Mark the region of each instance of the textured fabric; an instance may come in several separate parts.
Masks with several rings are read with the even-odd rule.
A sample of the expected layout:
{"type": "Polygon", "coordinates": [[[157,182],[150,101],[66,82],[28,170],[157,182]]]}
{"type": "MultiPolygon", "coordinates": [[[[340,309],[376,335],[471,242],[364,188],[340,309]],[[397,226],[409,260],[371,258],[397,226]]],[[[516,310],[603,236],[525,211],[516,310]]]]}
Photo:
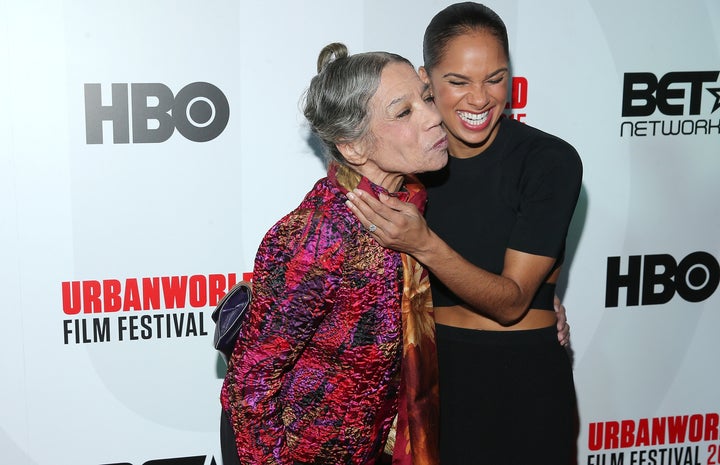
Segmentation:
{"type": "Polygon", "coordinates": [[[435,465],[439,463],[439,413],[438,368],[433,311],[428,273],[412,256],[402,254],[404,277],[402,305],[403,351],[402,372],[398,411],[398,415],[392,461],[393,465],[435,465]]]}
{"type": "MultiPolygon", "coordinates": [[[[380,455],[396,412],[403,346],[401,307],[402,285],[402,255],[378,245],[344,204],[346,197],[331,174],[318,181],[299,206],[273,226],[263,239],[256,256],[253,278],[254,299],[232,355],[221,393],[221,403],[231,422],[241,464],[374,464],[380,455]]],[[[377,194],[383,190],[363,179],[359,187],[377,194]]],[[[409,193],[401,192],[396,196],[408,201],[409,193]]]]}
{"type": "MultiPolygon", "coordinates": [[[[580,191],[582,175],[582,163],[574,148],[559,138],[505,117],[500,123],[498,134],[490,147],[479,155],[465,159],[450,157],[445,169],[422,178],[428,193],[427,221],[430,227],[463,257],[475,265],[495,274],[502,273],[506,249],[557,258],[559,266],[562,260],[567,232],[580,191]]],[[[433,299],[435,306],[457,305],[463,302],[431,275],[433,299]]]]}
{"type": "Polygon", "coordinates": [[[575,462],[576,402],[571,364],[567,352],[558,344],[556,327],[519,331],[481,331],[447,326],[437,324],[437,334],[440,368],[440,386],[442,411],[440,452],[442,465],[569,465],[575,462]]]}

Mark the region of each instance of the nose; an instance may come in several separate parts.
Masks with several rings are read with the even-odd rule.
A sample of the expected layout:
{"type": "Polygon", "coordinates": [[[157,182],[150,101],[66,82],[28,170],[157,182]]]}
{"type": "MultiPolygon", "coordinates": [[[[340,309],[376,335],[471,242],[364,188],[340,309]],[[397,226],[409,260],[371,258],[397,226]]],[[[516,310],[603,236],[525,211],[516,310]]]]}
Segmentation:
{"type": "Polygon", "coordinates": [[[487,92],[485,88],[482,84],[477,84],[479,85],[470,86],[466,95],[466,100],[469,104],[477,107],[481,107],[485,106],[488,101],[487,92]]]}
{"type": "Polygon", "coordinates": [[[429,129],[431,129],[442,124],[442,117],[439,111],[435,105],[430,105],[425,107],[426,111],[426,116],[425,118],[426,122],[425,126],[429,129]]]}

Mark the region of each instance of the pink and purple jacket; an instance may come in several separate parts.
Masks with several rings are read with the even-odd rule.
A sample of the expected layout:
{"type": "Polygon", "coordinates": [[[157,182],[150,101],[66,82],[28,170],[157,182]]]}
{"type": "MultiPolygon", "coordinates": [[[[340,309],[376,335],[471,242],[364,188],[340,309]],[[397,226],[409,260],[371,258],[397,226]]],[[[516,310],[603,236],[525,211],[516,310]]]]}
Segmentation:
{"type": "MultiPolygon", "coordinates": [[[[256,256],[253,277],[253,301],[231,358],[221,393],[221,402],[233,425],[240,462],[247,465],[266,464],[372,464],[380,455],[396,412],[402,349],[401,301],[402,295],[402,266],[400,254],[379,246],[345,205],[345,189],[336,184],[332,170],[327,177],[318,181],[299,206],[273,226],[264,237],[256,256]]],[[[387,191],[363,178],[359,187],[374,194],[387,191]]],[[[407,201],[410,194],[400,191],[399,198],[407,201]]],[[[422,190],[414,200],[425,197],[422,190]]]]}

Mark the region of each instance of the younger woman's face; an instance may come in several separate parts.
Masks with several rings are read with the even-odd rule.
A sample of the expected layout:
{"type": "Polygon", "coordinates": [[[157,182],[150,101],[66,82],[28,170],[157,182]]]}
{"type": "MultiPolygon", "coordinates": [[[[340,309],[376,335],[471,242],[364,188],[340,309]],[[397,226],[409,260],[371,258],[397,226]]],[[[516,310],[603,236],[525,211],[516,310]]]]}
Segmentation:
{"type": "Polygon", "coordinates": [[[436,105],[443,119],[443,125],[448,133],[449,153],[459,158],[466,158],[482,152],[492,143],[497,133],[498,125],[506,103],[509,77],[509,68],[508,59],[499,40],[487,31],[473,31],[450,39],[443,55],[429,76],[424,68],[420,68],[420,76],[430,84],[434,95],[436,105]]]}

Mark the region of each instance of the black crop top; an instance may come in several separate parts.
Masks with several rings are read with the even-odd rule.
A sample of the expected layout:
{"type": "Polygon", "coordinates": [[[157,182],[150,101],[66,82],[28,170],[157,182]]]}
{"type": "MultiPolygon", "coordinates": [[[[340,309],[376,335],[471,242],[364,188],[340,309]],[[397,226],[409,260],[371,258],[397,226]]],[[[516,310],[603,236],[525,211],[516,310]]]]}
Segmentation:
{"type": "MultiPolygon", "coordinates": [[[[578,199],[582,177],[582,164],[579,156],[571,145],[556,137],[514,120],[502,118],[496,138],[491,146],[481,154],[467,159],[450,158],[447,166],[442,170],[421,177],[428,191],[426,215],[429,226],[454,249],[473,264],[489,272],[502,274],[505,253],[508,248],[528,253],[556,258],[555,268],[562,263],[567,232],[578,199]]],[[[449,306],[463,303],[458,297],[431,274],[432,295],[434,306],[449,306]]],[[[541,286],[530,308],[553,310],[554,286],[546,283],[541,286]]]]}

